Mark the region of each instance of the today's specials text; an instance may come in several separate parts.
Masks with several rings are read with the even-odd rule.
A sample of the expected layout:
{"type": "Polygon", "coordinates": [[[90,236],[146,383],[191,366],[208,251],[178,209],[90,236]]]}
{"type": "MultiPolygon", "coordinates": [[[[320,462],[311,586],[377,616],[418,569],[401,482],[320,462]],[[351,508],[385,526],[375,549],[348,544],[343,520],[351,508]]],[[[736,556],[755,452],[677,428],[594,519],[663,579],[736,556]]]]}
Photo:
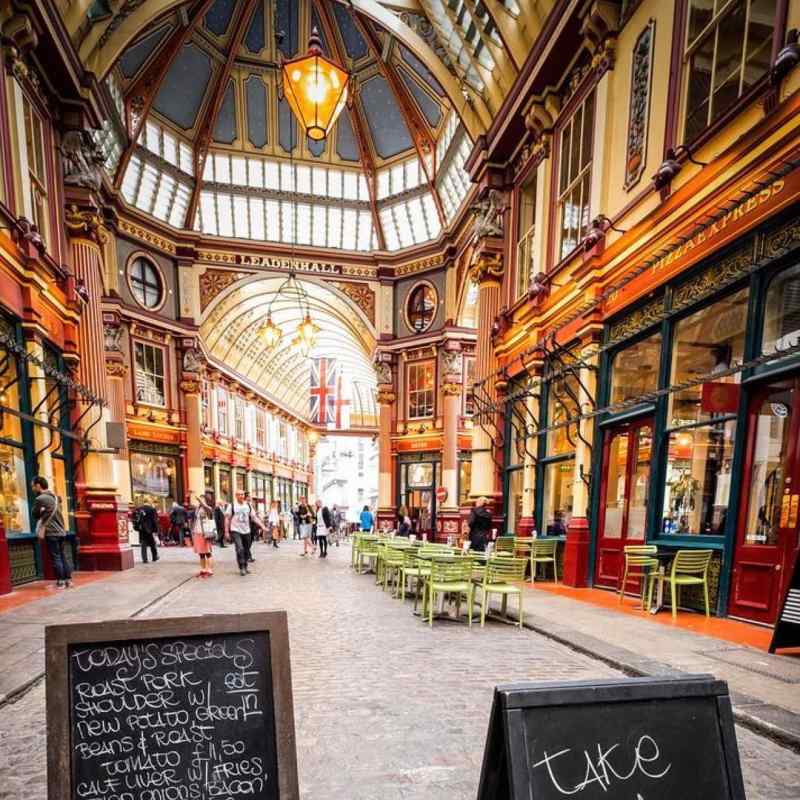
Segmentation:
{"type": "Polygon", "coordinates": [[[278,797],[277,762],[268,634],[262,632],[71,646],[70,659],[72,797],[76,800],[269,800],[278,797]]]}

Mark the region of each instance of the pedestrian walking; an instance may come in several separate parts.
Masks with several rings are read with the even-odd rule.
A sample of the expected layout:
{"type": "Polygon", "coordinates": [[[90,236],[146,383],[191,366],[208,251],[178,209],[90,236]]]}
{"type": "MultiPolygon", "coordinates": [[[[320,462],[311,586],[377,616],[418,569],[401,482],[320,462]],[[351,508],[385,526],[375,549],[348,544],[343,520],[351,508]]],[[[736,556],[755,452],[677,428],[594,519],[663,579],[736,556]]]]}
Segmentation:
{"type": "Polygon", "coordinates": [[[291,512],[292,525],[293,529],[292,536],[293,540],[300,539],[300,523],[299,504],[295,503],[292,507],[291,512]]]}
{"type": "Polygon", "coordinates": [[[186,508],[175,500],[170,511],[170,540],[177,545],[181,544],[188,525],[188,514],[186,508]]]}
{"type": "Polygon", "coordinates": [[[267,526],[268,535],[271,540],[273,548],[278,548],[278,539],[280,535],[280,517],[278,511],[278,504],[275,500],[272,504],[268,515],[267,526]]]}
{"type": "Polygon", "coordinates": [[[299,529],[300,538],[303,542],[303,552],[299,555],[306,556],[310,553],[313,554],[316,550],[313,544],[312,535],[313,537],[313,514],[305,498],[300,501],[298,507],[299,529]]]}
{"type": "Polygon", "coordinates": [[[476,500],[475,506],[471,512],[468,520],[470,549],[482,552],[486,550],[486,546],[492,526],[492,517],[490,512],[486,505],[488,501],[486,497],[481,497],[476,500]]]}
{"type": "Polygon", "coordinates": [[[397,516],[397,521],[398,525],[397,532],[398,535],[408,537],[412,531],[412,522],[407,507],[404,505],[398,509],[397,516]]]}
{"type": "Polygon", "coordinates": [[[336,505],[334,505],[333,514],[333,535],[335,544],[338,548],[340,544],[341,530],[345,522],[345,515],[343,510],[336,505]]]}
{"type": "Polygon", "coordinates": [[[156,544],[155,536],[159,528],[158,517],[156,510],[151,504],[145,502],[134,511],[133,528],[138,531],[141,551],[141,559],[143,563],[148,563],[148,550],[149,548],[154,563],[159,560],[156,544]]]}
{"type": "Polygon", "coordinates": [[[217,535],[216,523],[214,518],[215,510],[213,491],[207,490],[202,496],[198,496],[192,536],[193,549],[200,559],[201,568],[198,577],[205,578],[213,575],[212,556],[212,548],[213,542],[217,535]]]}
{"type": "Polygon", "coordinates": [[[245,493],[240,490],[236,490],[234,502],[228,505],[225,510],[226,520],[226,528],[229,534],[233,539],[236,550],[237,562],[241,577],[249,573],[248,563],[250,559],[251,537],[251,522],[263,529],[263,524],[258,520],[252,507],[245,499],[245,493]]]}
{"type": "Polygon", "coordinates": [[[361,531],[368,533],[372,531],[374,524],[374,518],[370,510],[368,505],[365,504],[360,514],[360,523],[361,531]]]}
{"type": "Polygon", "coordinates": [[[57,581],[56,588],[70,588],[72,579],[71,568],[65,554],[66,531],[60,505],[60,500],[54,493],[50,491],[48,482],[45,477],[37,476],[32,481],[32,490],[36,496],[32,508],[32,516],[36,523],[36,536],[44,541],[52,562],[57,581]]]}
{"type": "Polygon", "coordinates": [[[217,532],[217,543],[220,548],[226,547],[225,541],[226,537],[225,512],[225,502],[221,499],[216,502],[214,509],[214,519],[217,532]]]}
{"type": "Polygon", "coordinates": [[[328,533],[333,525],[333,516],[327,506],[323,505],[321,501],[317,498],[316,505],[316,519],[317,541],[320,552],[320,558],[327,558],[328,542],[328,533]]]}

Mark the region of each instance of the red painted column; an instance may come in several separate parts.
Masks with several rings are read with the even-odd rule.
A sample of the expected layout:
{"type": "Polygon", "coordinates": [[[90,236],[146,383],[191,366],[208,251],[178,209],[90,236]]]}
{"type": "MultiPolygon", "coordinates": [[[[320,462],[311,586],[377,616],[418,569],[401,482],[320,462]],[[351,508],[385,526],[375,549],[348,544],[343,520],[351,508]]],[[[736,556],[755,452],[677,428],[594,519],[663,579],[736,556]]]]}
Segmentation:
{"type": "MultiPolygon", "coordinates": [[[[96,408],[91,409],[82,424],[90,439],[89,451],[81,461],[76,483],[78,505],[75,516],[80,544],[79,567],[85,570],[121,570],[133,567],[133,554],[128,544],[127,527],[128,504],[120,499],[114,476],[113,458],[107,447],[106,423],[112,418],[107,404],[101,411],[96,408]],[[88,426],[93,422],[98,422],[89,431],[88,426]]],[[[66,225],[70,238],[71,265],[76,284],[83,298],[81,325],[79,329],[80,356],[79,379],[94,395],[109,401],[105,363],[104,332],[101,305],[103,289],[103,257],[100,245],[101,221],[94,205],[84,193],[68,202],[66,225]]],[[[78,402],[77,417],[87,408],[78,402]]]]}
{"type": "Polygon", "coordinates": [[[385,527],[392,528],[396,527],[396,515],[395,496],[393,490],[393,464],[391,442],[393,427],[393,408],[397,398],[394,389],[391,361],[382,361],[375,364],[378,375],[377,401],[379,408],[379,468],[378,507],[376,515],[376,525],[378,529],[385,527]]]}
{"type": "Polygon", "coordinates": [[[446,542],[451,536],[454,542],[459,538],[460,520],[458,490],[458,431],[461,414],[463,362],[460,344],[451,341],[443,350],[441,358],[443,425],[442,480],[440,490],[447,492],[441,501],[437,503],[437,539],[446,542]]]}

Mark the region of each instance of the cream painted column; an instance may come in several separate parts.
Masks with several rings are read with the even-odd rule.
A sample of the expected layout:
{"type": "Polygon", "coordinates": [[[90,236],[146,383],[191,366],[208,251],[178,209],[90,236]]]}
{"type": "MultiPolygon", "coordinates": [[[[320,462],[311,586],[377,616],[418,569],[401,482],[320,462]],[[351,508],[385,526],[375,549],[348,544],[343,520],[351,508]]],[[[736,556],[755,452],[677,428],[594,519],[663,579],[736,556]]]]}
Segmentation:
{"type": "MultiPolygon", "coordinates": [[[[494,387],[496,364],[492,339],[492,327],[500,308],[502,275],[503,269],[501,256],[496,254],[479,256],[473,275],[479,287],[477,338],[476,349],[475,384],[483,383],[479,390],[494,401],[495,395],[494,387]]],[[[497,494],[498,478],[492,451],[495,445],[491,432],[497,421],[493,418],[487,420],[476,407],[472,437],[472,462],[470,496],[473,500],[483,496],[492,498],[497,494]]]]}
{"type": "Polygon", "coordinates": [[[541,420],[540,395],[540,369],[533,369],[531,373],[529,395],[525,400],[527,412],[526,425],[527,444],[523,464],[523,481],[522,516],[518,526],[519,536],[530,536],[535,528],[536,462],[527,451],[538,452],[538,438],[535,434],[536,426],[535,421],[541,420]]]}
{"type": "Polygon", "coordinates": [[[456,342],[448,342],[441,354],[443,438],[442,457],[442,486],[447,492],[447,496],[439,509],[437,505],[437,527],[441,532],[441,537],[444,541],[450,536],[457,537],[459,532],[458,463],[458,433],[462,404],[463,359],[460,344],[456,342]]]}
{"type": "Polygon", "coordinates": [[[394,388],[394,381],[391,358],[388,354],[384,354],[383,359],[375,363],[378,383],[377,400],[379,407],[379,436],[378,440],[379,456],[378,497],[377,522],[379,527],[385,523],[394,528],[395,516],[395,508],[392,477],[393,467],[391,444],[393,428],[393,411],[397,397],[394,388]]]}
{"type": "Polygon", "coordinates": [[[180,386],[184,399],[187,430],[187,447],[186,452],[188,480],[188,492],[195,496],[202,494],[205,490],[205,484],[202,443],[202,404],[200,378],[196,376],[184,375],[181,381],[180,386]]]}
{"type": "Polygon", "coordinates": [[[128,445],[125,391],[124,384],[128,369],[124,359],[122,342],[124,331],[119,315],[112,311],[103,311],[104,350],[106,379],[110,417],[111,422],[121,426],[119,440],[121,445],[112,455],[114,474],[114,482],[117,487],[118,494],[123,501],[132,503],[132,486],[128,445]]]}

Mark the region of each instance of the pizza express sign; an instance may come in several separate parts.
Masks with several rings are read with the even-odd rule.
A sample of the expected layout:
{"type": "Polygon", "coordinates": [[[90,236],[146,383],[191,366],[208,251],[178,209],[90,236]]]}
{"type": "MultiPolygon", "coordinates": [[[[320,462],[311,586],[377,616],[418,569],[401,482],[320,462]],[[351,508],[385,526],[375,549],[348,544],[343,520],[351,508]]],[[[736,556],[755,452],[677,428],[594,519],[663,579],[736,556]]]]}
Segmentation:
{"type": "Polygon", "coordinates": [[[293,259],[284,257],[244,254],[236,254],[235,258],[238,265],[245,266],[251,266],[328,274],[341,275],[343,270],[341,265],[315,261],[293,259]]]}

